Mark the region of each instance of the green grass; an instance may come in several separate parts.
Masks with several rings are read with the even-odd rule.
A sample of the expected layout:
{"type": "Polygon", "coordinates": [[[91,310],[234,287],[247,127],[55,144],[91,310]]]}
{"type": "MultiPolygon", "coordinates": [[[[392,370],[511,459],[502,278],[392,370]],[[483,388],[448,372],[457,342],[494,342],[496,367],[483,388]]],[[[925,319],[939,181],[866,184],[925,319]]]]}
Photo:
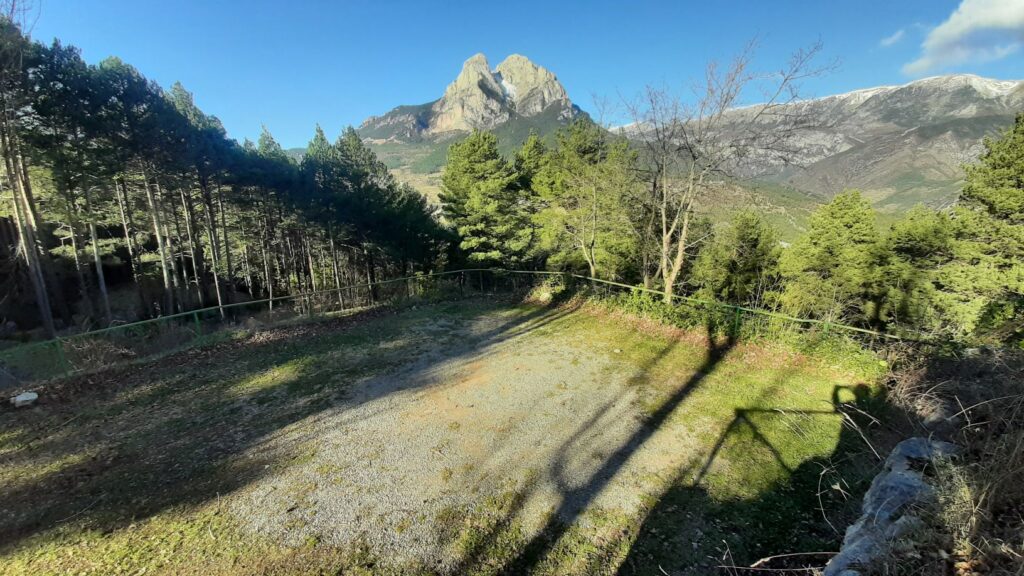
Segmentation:
{"type": "MultiPolygon", "coordinates": [[[[314,446],[247,457],[265,438],[311,418],[347,396],[360,379],[408,362],[426,343],[411,328],[436,319],[469,320],[485,313],[517,318],[546,313],[542,308],[476,301],[424,306],[377,318],[280,328],[281,338],[249,338],[244,335],[149,364],[54,385],[42,391],[45,402],[33,411],[8,412],[0,422],[0,494],[11,515],[0,533],[0,562],[10,574],[177,574],[436,573],[437,567],[392,564],[358,541],[333,547],[310,535],[298,546],[285,546],[243,528],[226,503],[231,494],[259,478],[312,459],[314,446]]],[[[635,514],[591,508],[569,525],[552,515],[535,535],[515,513],[528,485],[485,496],[474,509],[450,509],[438,518],[423,518],[444,532],[459,573],[655,574],[659,567],[700,575],[710,556],[720,557],[723,540],[739,558],[818,547],[834,548],[838,537],[822,520],[821,507],[839,523],[854,499],[819,487],[843,482],[844,491],[856,492],[864,475],[834,461],[848,451],[863,450],[859,437],[843,425],[836,403],[854,401],[869,409],[874,391],[869,384],[876,367],[859,360],[816,359],[783,346],[717,343],[713,354],[701,333],[684,333],[593,308],[564,315],[530,332],[530,339],[567,338],[598,353],[614,355],[639,369],[631,383],[640,391],[636,414],[649,427],[677,425],[689,431],[687,441],[703,447],[693,459],[650,483],[655,489],[635,514]]],[[[439,481],[449,482],[458,471],[446,470],[439,481]]]]}

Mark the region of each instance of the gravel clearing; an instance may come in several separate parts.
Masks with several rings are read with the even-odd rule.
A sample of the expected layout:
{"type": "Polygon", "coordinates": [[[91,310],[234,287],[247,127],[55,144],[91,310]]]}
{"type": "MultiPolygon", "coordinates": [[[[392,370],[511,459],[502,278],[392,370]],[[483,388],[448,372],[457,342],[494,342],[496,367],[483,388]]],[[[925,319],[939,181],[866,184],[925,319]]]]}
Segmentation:
{"type": "Polygon", "coordinates": [[[569,513],[565,519],[585,523],[590,510],[636,511],[645,494],[658,491],[661,479],[693,455],[691,434],[683,424],[670,422],[634,448],[595,494],[587,490],[608,459],[643,426],[636,379],[642,370],[614,351],[586,341],[583,335],[553,329],[565,311],[550,310],[517,316],[510,311],[491,310],[481,315],[428,321],[411,329],[402,344],[414,342],[413,353],[383,371],[351,383],[347,394],[315,417],[292,424],[250,449],[246,456],[264,458],[278,453],[309,454],[272,471],[231,497],[232,511],[251,529],[290,545],[314,540],[337,545],[364,542],[383,557],[444,567],[455,561],[438,519],[450,510],[470,511],[490,497],[513,489],[525,497],[517,513],[528,534],[537,531],[556,509],[569,513]]]}

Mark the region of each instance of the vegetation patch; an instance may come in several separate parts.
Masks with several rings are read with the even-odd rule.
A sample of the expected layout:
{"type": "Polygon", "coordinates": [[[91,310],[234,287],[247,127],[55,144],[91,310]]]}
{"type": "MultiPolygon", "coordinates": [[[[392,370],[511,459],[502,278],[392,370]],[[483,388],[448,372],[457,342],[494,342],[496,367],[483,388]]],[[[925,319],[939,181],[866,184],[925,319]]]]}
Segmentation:
{"type": "Polygon", "coordinates": [[[837,366],[790,349],[724,341],[652,323],[592,306],[511,306],[492,299],[426,306],[363,321],[341,320],[271,329],[168,358],[179,367],[173,376],[141,363],[49,385],[36,409],[6,412],[2,433],[5,514],[2,558],[13,574],[248,573],[283,574],[346,570],[356,573],[649,573],[660,565],[672,573],[699,574],[722,555],[724,541],[737,558],[835,545],[838,535],[825,520],[840,524],[863,477],[838,455],[864,450],[862,438],[843,422],[847,407],[870,405],[874,390],[855,366],[837,366]],[[399,494],[412,494],[418,504],[403,504],[399,494]]]}

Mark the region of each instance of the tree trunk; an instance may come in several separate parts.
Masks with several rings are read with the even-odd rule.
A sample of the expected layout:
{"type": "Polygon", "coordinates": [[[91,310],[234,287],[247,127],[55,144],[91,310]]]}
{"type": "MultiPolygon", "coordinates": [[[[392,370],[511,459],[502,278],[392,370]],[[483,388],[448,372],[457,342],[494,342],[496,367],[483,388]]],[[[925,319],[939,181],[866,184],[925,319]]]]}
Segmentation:
{"type": "Polygon", "coordinates": [[[163,226],[158,201],[153,191],[147,171],[143,166],[144,187],[146,192],[147,202],[151,215],[154,233],[157,241],[164,287],[164,314],[170,314],[174,306],[174,294],[172,290],[171,274],[168,264],[167,246],[162,232],[163,226]]]}
{"type": "Polygon", "coordinates": [[[273,288],[274,284],[271,272],[270,262],[268,258],[266,246],[261,244],[261,251],[264,270],[265,282],[265,287],[267,292],[267,296],[269,300],[269,309],[273,311],[273,303],[274,293],[273,288]]]}
{"type": "Polygon", "coordinates": [[[140,265],[136,258],[137,252],[134,243],[133,234],[134,226],[131,221],[130,208],[128,201],[127,185],[122,178],[114,178],[115,192],[118,203],[133,278],[138,295],[143,314],[148,314],[148,307],[143,290],[140,265]]]}
{"type": "Polygon", "coordinates": [[[194,214],[191,204],[186,197],[185,187],[179,188],[179,195],[181,200],[189,249],[191,256],[192,268],[196,283],[196,291],[199,307],[205,307],[207,299],[206,295],[204,275],[201,270],[201,250],[197,249],[197,244],[194,229],[194,214]]]}
{"type": "Polygon", "coordinates": [[[378,292],[378,288],[376,284],[376,274],[374,261],[371,249],[370,251],[364,244],[363,250],[364,254],[367,280],[369,287],[368,291],[371,304],[376,302],[379,296],[378,292]]]}
{"type": "Polygon", "coordinates": [[[311,289],[314,293],[318,290],[315,274],[315,268],[313,257],[313,250],[308,240],[305,240],[304,247],[307,257],[309,269],[309,276],[311,289]]]}
{"type": "Polygon", "coordinates": [[[89,290],[81,260],[81,255],[79,239],[79,234],[75,222],[77,215],[74,208],[68,200],[68,220],[67,224],[69,231],[72,248],[72,258],[74,265],[76,280],[78,285],[80,302],[82,303],[84,315],[91,320],[95,315],[92,298],[89,290]]]}
{"type": "Polygon", "coordinates": [[[178,312],[184,311],[184,294],[186,290],[181,283],[182,274],[179,268],[179,260],[174,257],[175,251],[175,241],[180,240],[180,237],[176,237],[171,235],[166,212],[167,206],[164,200],[163,190],[157,182],[157,188],[158,208],[163,212],[162,216],[163,232],[167,248],[171,273],[171,281],[174,294],[175,307],[173,308],[178,312]]]}
{"type": "Polygon", "coordinates": [[[112,322],[112,316],[102,263],[98,247],[98,239],[96,230],[95,219],[93,214],[91,198],[91,192],[88,188],[85,190],[86,210],[89,217],[89,226],[93,255],[97,278],[103,309],[105,326],[109,326],[112,322]]]}
{"type": "Polygon", "coordinates": [[[216,228],[216,223],[211,195],[207,184],[201,176],[199,182],[204,204],[206,218],[208,238],[211,248],[211,254],[213,277],[217,303],[221,318],[225,317],[218,269],[220,248],[216,228]]]}
{"type": "MultiPolygon", "coordinates": [[[[179,266],[175,270],[176,275],[180,272],[184,284],[182,294],[182,301],[191,300],[189,296],[190,290],[190,285],[194,282],[190,279],[189,268],[189,264],[186,260],[186,251],[183,244],[177,253],[177,259],[173,261],[179,266]]],[[[180,218],[176,209],[173,208],[173,203],[169,198],[168,203],[172,206],[171,211],[171,219],[173,220],[175,236],[179,243],[184,244],[183,238],[186,238],[182,233],[180,218]]],[[[195,268],[195,263],[194,258],[189,258],[194,272],[195,268]]],[[[198,301],[198,278],[196,278],[197,296],[198,301]]],[[[190,306],[191,302],[185,304],[186,307],[190,306]]]]}
{"type": "Polygon", "coordinates": [[[50,338],[56,338],[56,332],[40,258],[38,239],[35,234],[35,226],[31,211],[30,193],[25,192],[20,172],[23,166],[16,165],[16,146],[13,121],[5,92],[0,92],[0,153],[3,157],[8,180],[11,184],[16,224],[37,305],[37,309],[46,334],[50,338]]]}
{"type": "Polygon", "coordinates": [[[19,191],[20,185],[13,176],[13,162],[8,154],[9,149],[2,125],[0,125],[0,153],[3,153],[8,179],[12,187],[15,221],[22,253],[25,259],[34,293],[40,318],[48,338],[56,338],[56,332],[45,284],[38,260],[38,254],[36,250],[36,242],[31,224],[25,215],[26,207],[19,191]]]}
{"type": "Polygon", "coordinates": [[[330,237],[330,248],[332,265],[335,287],[340,308],[344,310],[345,307],[344,298],[341,288],[341,282],[337,258],[337,253],[335,245],[333,232],[330,237]]]}
{"type": "MultiPolygon", "coordinates": [[[[221,187],[218,183],[216,186],[218,206],[220,214],[221,226],[221,230],[223,237],[224,254],[227,273],[227,281],[230,286],[234,278],[234,272],[230,248],[230,242],[226,220],[225,210],[222,195],[221,187]]],[[[227,295],[230,299],[230,294],[227,295]]]]}

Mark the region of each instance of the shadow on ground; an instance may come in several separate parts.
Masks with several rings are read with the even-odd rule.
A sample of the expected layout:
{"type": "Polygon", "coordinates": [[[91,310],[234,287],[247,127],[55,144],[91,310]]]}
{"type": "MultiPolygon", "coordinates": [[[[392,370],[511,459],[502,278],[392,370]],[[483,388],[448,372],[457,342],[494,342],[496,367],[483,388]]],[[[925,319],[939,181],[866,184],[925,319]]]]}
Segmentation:
{"type": "MultiPolygon", "coordinates": [[[[454,574],[599,574],[644,575],[764,574],[766,570],[741,568],[768,556],[783,555],[769,571],[781,574],[808,574],[811,566],[820,568],[837,548],[845,528],[859,513],[860,495],[865,491],[886,450],[874,443],[890,444],[875,429],[881,422],[870,414],[884,412],[895,420],[894,409],[866,385],[834,386],[831,403],[818,410],[794,408],[736,408],[734,416],[706,454],[691,459],[675,470],[663,491],[651,497],[639,516],[604,527],[602,515],[586,516],[585,509],[637,451],[705,383],[738,344],[732,338],[716,336],[713,327],[707,327],[708,354],[698,370],[657,406],[641,429],[605,459],[600,469],[583,485],[564,487],[561,504],[533,537],[522,538],[522,525],[516,520],[526,502],[529,489],[512,494],[500,504],[497,515],[477,524],[454,574]],[[772,439],[761,431],[777,418],[795,422],[792,434],[805,434],[798,421],[817,417],[835,418],[843,422],[837,444],[829,455],[795,463],[787,461],[772,439]],[[780,480],[755,488],[756,497],[722,499],[709,491],[710,474],[725,450],[750,459],[740,465],[778,468],[780,480]],[[580,542],[579,523],[590,524],[590,541],[580,542]]],[[[648,362],[642,373],[652,371],[679,343],[673,340],[648,362]]],[[[785,374],[766,388],[760,400],[771,400],[772,392],[788,384],[785,374]]],[[[601,414],[581,423],[577,435],[584,435],[601,414]]],[[[556,475],[564,455],[552,465],[556,475]]],[[[571,439],[563,452],[571,449],[571,439]]]]}
{"type": "MultiPolygon", "coordinates": [[[[408,314],[379,318],[382,313],[370,311],[346,318],[266,330],[241,340],[185,351],[151,362],[55,382],[40,389],[41,405],[29,410],[4,409],[0,430],[0,468],[6,469],[0,491],[0,556],[13,550],[24,540],[60,526],[109,533],[174,507],[199,505],[239,488],[304,455],[274,453],[245,458],[237,457],[296,422],[322,417],[325,411],[352,405],[347,388],[352,380],[381,369],[377,359],[345,357],[344,347],[371,344],[382,350],[384,363],[400,364],[417,357],[419,343],[405,332],[408,314]],[[271,387],[259,387],[259,375],[281,369],[289,371],[271,387]],[[257,385],[241,385],[256,379],[257,385]]],[[[572,308],[539,308],[507,317],[502,323],[465,341],[453,341],[444,358],[472,357],[493,345],[572,314],[572,308]]],[[[466,317],[497,308],[493,301],[478,300],[437,306],[436,313],[466,317]]],[[[429,357],[418,368],[429,371],[429,357]]],[[[423,382],[413,375],[404,382],[423,382]]],[[[373,400],[361,394],[358,401],[373,400]]]]}
{"type": "MultiPolygon", "coordinates": [[[[349,318],[268,330],[239,341],[179,353],[147,365],[127,367],[59,383],[42,390],[43,404],[31,411],[5,412],[0,427],[0,466],[20,473],[1,475],[0,556],[9,553],[30,538],[47,538],[57,527],[110,533],[172,508],[202,505],[305,457],[302,453],[261,453],[252,449],[296,423],[326,417],[328,411],[372,400],[372,396],[349,394],[347,383],[391,365],[415,365],[403,380],[410,386],[430,381],[415,374],[428,372],[436,359],[419,353],[422,342],[410,336],[409,323],[424,320],[426,312],[365,322],[374,312],[349,318]],[[369,344],[382,352],[374,361],[346,356],[345,348],[369,344]],[[287,369],[271,386],[259,386],[260,374],[287,369]]],[[[720,564],[744,563],[769,554],[794,551],[834,550],[849,509],[855,505],[867,474],[854,475],[851,455],[865,451],[863,429],[869,425],[872,399],[865,388],[836,389],[831,407],[814,413],[842,417],[845,423],[835,450],[830,456],[796,464],[786,461],[762,430],[767,419],[813,415],[809,410],[739,408],[709,453],[679,466],[661,493],[650,498],[640,517],[604,533],[601,540],[582,547],[570,545],[585,509],[630,459],[715,372],[738,345],[732,338],[718,336],[708,327],[706,356],[698,368],[648,413],[644,422],[626,442],[610,448],[597,470],[582,484],[564,485],[560,503],[533,536],[523,536],[518,520],[529,488],[502,501],[497,514],[468,539],[455,528],[447,538],[460,554],[450,573],[703,574],[720,564]],[[757,497],[724,501],[711,497],[706,482],[722,450],[749,447],[762,456],[757,465],[780,467],[786,479],[760,490],[757,497]]],[[[491,346],[559,321],[575,309],[563,304],[506,316],[502,322],[469,338],[452,338],[443,360],[477,358],[491,346]]],[[[432,307],[432,313],[467,318],[496,308],[495,303],[476,300],[432,307]]],[[[574,439],[600,423],[602,410],[579,425],[550,467],[556,478],[573,448],[574,439]]],[[[638,373],[654,370],[680,342],[671,339],[638,373]]],[[[771,386],[786,386],[785,377],[771,386]]]]}

